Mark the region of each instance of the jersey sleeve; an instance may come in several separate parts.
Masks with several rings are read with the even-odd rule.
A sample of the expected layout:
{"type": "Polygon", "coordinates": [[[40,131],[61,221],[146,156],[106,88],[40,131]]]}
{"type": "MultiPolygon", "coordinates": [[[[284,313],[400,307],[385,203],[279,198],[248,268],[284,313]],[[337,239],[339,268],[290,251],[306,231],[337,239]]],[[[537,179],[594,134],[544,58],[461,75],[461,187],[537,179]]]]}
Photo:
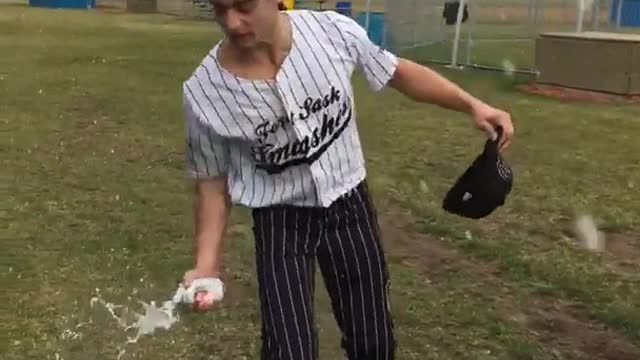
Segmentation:
{"type": "Polygon", "coordinates": [[[228,144],[227,140],[215,133],[210,125],[205,121],[194,111],[190,102],[185,96],[183,99],[183,107],[185,120],[186,167],[188,176],[195,179],[216,177],[226,175],[228,168],[229,157],[228,144]]]}
{"type": "Polygon", "coordinates": [[[379,91],[383,89],[393,77],[398,64],[398,57],[391,52],[375,44],[369,37],[365,29],[353,19],[339,13],[335,13],[336,21],[340,24],[339,29],[343,32],[349,54],[351,56],[357,67],[365,76],[371,89],[375,91],[379,91]]]}

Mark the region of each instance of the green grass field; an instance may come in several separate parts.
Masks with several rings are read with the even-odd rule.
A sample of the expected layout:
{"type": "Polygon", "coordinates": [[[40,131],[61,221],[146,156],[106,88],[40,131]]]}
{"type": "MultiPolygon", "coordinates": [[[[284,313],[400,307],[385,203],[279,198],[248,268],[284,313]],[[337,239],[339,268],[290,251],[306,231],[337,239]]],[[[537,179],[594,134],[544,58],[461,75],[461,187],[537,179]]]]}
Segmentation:
{"type": "MultiPolygon", "coordinates": [[[[516,92],[513,79],[482,72],[455,72],[437,68],[467,90],[512,113],[518,133],[507,157],[515,172],[515,185],[506,205],[488,218],[474,222],[443,213],[439,205],[446,191],[479,152],[484,140],[465,116],[425,104],[415,104],[390,89],[376,95],[368,91],[361,76],[355,76],[360,129],[368,162],[369,179],[380,216],[392,276],[392,305],[399,345],[397,359],[595,359],[640,360],[640,141],[640,108],[636,105],[604,105],[559,101],[516,92]],[[570,231],[572,218],[581,213],[592,213],[607,236],[607,250],[601,254],[588,253],[577,246],[570,231]]],[[[139,311],[138,301],[167,300],[183,272],[191,266],[191,189],[183,170],[183,129],[180,86],[220,35],[213,24],[157,15],[129,15],[0,6],[0,147],[2,203],[1,259],[3,292],[0,326],[0,359],[115,359],[127,336],[101,307],[89,305],[98,288],[103,299],[139,311]]],[[[122,359],[257,359],[260,345],[251,223],[246,209],[235,209],[225,259],[229,296],[218,311],[208,314],[186,313],[178,325],[128,346],[122,359]]],[[[317,318],[321,333],[321,359],[342,359],[335,325],[319,278],[316,289],[319,306],[317,318]]]]}

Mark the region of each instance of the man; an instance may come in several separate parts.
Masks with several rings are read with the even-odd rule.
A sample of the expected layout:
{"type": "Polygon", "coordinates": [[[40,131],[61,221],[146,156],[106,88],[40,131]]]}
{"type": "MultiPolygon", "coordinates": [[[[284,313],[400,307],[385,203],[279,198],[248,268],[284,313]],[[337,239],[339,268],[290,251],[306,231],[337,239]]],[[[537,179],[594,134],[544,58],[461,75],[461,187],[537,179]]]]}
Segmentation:
{"type": "MultiPolygon", "coordinates": [[[[364,160],[357,130],[351,76],[355,69],[363,74],[372,90],[377,91],[389,86],[417,101],[434,104],[470,114],[475,126],[494,138],[497,125],[505,130],[499,147],[504,151],[514,133],[510,116],[473,97],[431,70],[379,48],[369,40],[364,29],[352,20],[335,12],[278,11],[278,0],[211,0],[216,18],[226,37],[214,46],[184,85],[188,168],[196,183],[195,220],[196,267],[185,274],[184,280],[187,285],[200,278],[219,278],[221,270],[221,249],[231,205],[252,207],[260,304],[262,316],[262,359],[318,359],[318,348],[313,316],[314,275],[317,261],[330,297],[336,320],[342,335],[342,345],[349,359],[392,359],[396,350],[388,296],[389,279],[374,207],[367,190],[364,160]]],[[[215,306],[201,301],[195,305],[203,311],[215,306]]]]}

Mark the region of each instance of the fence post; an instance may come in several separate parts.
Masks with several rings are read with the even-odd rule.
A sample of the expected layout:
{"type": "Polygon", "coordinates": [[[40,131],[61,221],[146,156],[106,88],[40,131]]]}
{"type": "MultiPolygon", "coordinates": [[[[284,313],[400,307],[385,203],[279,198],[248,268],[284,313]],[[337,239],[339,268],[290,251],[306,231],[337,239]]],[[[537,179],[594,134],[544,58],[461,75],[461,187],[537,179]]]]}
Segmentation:
{"type": "Polygon", "coordinates": [[[535,16],[535,20],[536,30],[540,20],[544,21],[544,0],[536,0],[535,16]]]}
{"type": "Polygon", "coordinates": [[[365,8],[366,13],[365,20],[365,27],[367,34],[369,34],[370,26],[370,22],[371,4],[371,0],[367,0],[365,8]]]}
{"type": "Polygon", "coordinates": [[[621,26],[621,18],[622,14],[623,2],[625,0],[619,0],[617,1],[616,20],[616,27],[618,30],[621,26]]]}
{"type": "Polygon", "coordinates": [[[465,0],[460,0],[457,15],[455,33],[452,52],[451,63],[448,67],[457,68],[461,68],[457,63],[459,43],[460,33],[465,4],[465,0]]]}
{"type": "Polygon", "coordinates": [[[585,9],[585,0],[578,0],[577,13],[576,33],[577,31],[578,33],[582,32],[583,25],[583,21],[585,9]]]}
{"type": "Polygon", "coordinates": [[[599,31],[600,13],[600,0],[596,0],[593,2],[592,11],[592,26],[594,31],[599,31]]]}

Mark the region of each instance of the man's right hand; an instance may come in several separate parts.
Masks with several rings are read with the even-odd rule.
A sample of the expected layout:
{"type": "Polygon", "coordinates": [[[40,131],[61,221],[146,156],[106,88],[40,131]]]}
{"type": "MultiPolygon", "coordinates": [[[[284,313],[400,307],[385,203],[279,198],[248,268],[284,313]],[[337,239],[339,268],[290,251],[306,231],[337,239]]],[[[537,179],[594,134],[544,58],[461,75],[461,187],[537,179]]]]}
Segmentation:
{"type": "MultiPolygon", "coordinates": [[[[209,270],[203,270],[195,268],[186,272],[183,277],[183,282],[184,286],[188,287],[192,285],[193,281],[200,278],[205,278],[218,277],[219,273],[209,270]]],[[[209,299],[206,292],[199,292],[194,295],[194,301],[192,305],[193,309],[201,311],[209,311],[215,308],[216,302],[209,299]]]]}
{"type": "MultiPolygon", "coordinates": [[[[221,266],[221,256],[223,240],[231,207],[231,202],[226,183],[226,176],[220,176],[215,178],[200,179],[195,183],[196,200],[194,205],[195,221],[195,232],[194,243],[196,252],[194,261],[195,267],[184,274],[184,285],[188,287],[198,278],[219,278],[221,266]]],[[[207,293],[195,295],[193,307],[198,310],[206,311],[216,306],[207,302],[203,297],[207,293]]]]}

